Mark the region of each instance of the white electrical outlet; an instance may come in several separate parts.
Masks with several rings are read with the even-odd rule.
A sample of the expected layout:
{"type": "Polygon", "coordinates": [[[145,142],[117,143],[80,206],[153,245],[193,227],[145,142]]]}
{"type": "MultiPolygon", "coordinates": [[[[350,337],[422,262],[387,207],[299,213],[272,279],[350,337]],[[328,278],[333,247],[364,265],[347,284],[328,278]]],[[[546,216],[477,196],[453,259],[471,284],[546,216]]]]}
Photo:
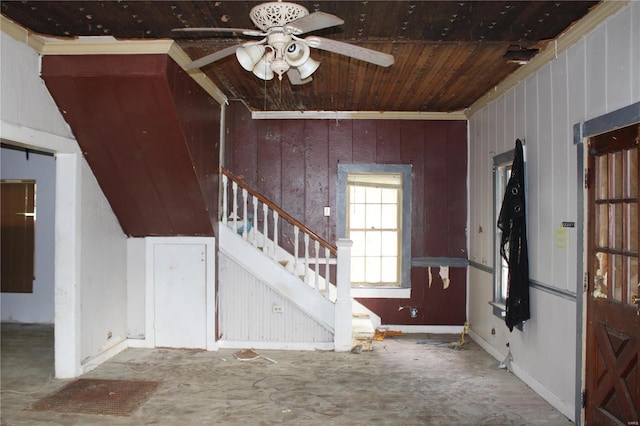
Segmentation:
{"type": "Polygon", "coordinates": [[[282,306],[277,305],[273,305],[273,312],[276,313],[283,313],[284,311],[284,307],[282,306]]]}
{"type": "Polygon", "coordinates": [[[329,217],[330,215],[331,208],[329,206],[325,206],[327,207],[324,207],[324,211],[323,213],[325,217],[329,217]]]}

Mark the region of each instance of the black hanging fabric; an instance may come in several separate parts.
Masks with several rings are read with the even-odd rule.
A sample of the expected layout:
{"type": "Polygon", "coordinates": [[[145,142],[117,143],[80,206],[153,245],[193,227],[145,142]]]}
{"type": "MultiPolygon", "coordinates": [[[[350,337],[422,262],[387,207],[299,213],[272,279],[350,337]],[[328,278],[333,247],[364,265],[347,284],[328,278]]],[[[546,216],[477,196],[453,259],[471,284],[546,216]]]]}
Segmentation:
{"type": "Polygon", "coordinates": [[[506,303],[506,315],[505,322],[511,332],[515,326],[530,318],[529,299],[529,273],[525,207],[525,195],[524,160],[522,142],[518,139],[516,143],[515,153],[510,175],[506,189],[497,224],[502,233],[500,245],[500,254],[508,264],[508,293],[506,303]]]}

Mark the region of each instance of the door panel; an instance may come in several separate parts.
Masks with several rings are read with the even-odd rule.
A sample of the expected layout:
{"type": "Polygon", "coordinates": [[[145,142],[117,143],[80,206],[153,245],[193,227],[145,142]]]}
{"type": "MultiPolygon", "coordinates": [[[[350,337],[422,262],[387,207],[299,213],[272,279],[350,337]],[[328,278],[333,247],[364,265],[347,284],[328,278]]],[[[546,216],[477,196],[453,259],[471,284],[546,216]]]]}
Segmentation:
{"type": "Polygon", "coordinates": [[[13,293],[33,293],[34,267],[35,233],[35,181],[28,181],[2,181],[0,191],[1,196],[0,205],[1,228],[0,232],[1,248],[1,291],[13,293]]]}
{"type": "Polygon", "coordinates": [[[589,283],[587,301],[586,424],[619,425],[638,424],[640,408],[640,313],[636,298],[639,292],[638,271],[638,143],[640,132],[640,125],[635,125],[591,138],[589,142],[588,199],[588,259],[589,283]]]}

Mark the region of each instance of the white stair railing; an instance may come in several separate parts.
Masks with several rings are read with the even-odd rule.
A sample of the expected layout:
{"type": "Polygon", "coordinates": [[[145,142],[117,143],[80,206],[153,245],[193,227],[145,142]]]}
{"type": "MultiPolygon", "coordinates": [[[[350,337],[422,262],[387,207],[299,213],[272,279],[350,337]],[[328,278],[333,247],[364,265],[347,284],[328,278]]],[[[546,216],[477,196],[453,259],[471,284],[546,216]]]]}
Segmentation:
{"type": "MultiPolygon", "coordinates": [[[[265,197],[252,189],[226,169],[222,169],[222,206],[221,219],[223,224],[230,227],[237,234],[255,246],[260,247],[265,254],[277,262],[286,262],[285,267],[326,298],[335,303],[341,294],[347,294],[350,301],[350,276],[339,274],[339,264],[350,266],[350,250],[346,251],[348,259],[338,259],[340,252],[337,248],[327,242],[265,197]],[[293,228],[293,239],[285,234],[280,222],[285,222],[293,228]],[[280,240],[285,240],[291,244],[286,247],[282,246],[280,240]],[[336,288],[342,285],[346,288],[341,292],[336,288]],[[336,282],[335,288],[330,282],[336,282]],[[345,281],[340,282],[340,276],[345,281]],[[302,250],[303,257],[299,256],[302,250]]],[[[351,312],[349,312],[349,321],[350,325],[351,312]]]]}

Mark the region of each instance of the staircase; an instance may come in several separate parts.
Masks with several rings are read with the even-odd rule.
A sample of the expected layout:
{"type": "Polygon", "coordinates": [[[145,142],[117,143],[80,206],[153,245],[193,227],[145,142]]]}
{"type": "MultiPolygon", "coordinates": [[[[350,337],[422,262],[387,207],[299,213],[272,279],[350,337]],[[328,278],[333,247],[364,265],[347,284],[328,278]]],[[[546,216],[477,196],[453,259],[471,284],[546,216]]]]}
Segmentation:
{"type": "MultiPolygon", "coordinates": [[[[219,250],[224,259],[230,259],[229,264],[220,270],[221,291],[220,312],[242,310],[245,306],[238,306],[240,300],[247,300],[253,305],[273,305],[272,313],[263,309],[260,318],[249,320],[242,331],[235,329],[236,323],[244,318],[240,316],[221,322],[221,338],[227,338],[237,346],[241,346],[243,338],[251,341],[253,347],[269,348],[269,340],[279,349],[283,344],[293,348],[304,346],[300,341],[309,340],[306,345],[315,349],[332,349],[338,351],[371,351],[375,325],[380,325],[380,317],[350,297],[350,240],[340,240],[333,246],[226,170],[222,169],[223,196],[222,200],[219,250]],[[243,282],[229,285],[243,270],[250,274],[243,282]],[[253,332],[251,321],[257,329],[265,322],[269,323],[269,331],[253,332]],[[282,327],[282,335],[273,335],[273,331],[282,327]],[[307,336],[295,336],[300,330],[306,330],[307,336]],[[248,285],[247,290],[239,290],[242,285],[248,285]],[[235,293],[245,291],[244,296],[235,293]]],[[[252,311],[245,316],[252,317],[252,311]]]]}

